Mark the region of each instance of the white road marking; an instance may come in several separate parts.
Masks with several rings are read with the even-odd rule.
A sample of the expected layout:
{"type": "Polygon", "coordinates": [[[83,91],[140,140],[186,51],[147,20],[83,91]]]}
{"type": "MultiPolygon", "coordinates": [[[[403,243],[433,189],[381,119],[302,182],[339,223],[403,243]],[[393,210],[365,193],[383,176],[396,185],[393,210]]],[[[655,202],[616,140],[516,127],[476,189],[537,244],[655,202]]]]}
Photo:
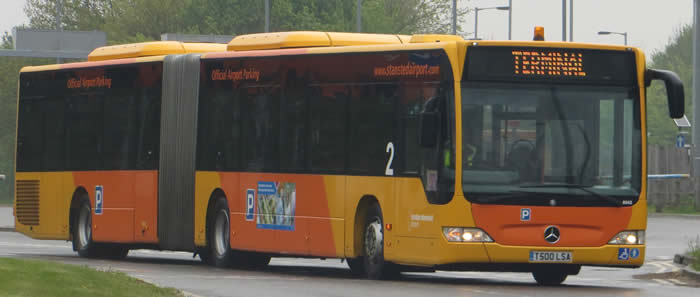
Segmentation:
{"type": "Polygon", "coordinates": [[[197,295],[193,293],[187,291],[181,290],[182,293],[187,297],[202,297],[204,296],[197,295]]]}
{"type": "MultiPolygon", "coordinates": [[[[303,281],[308,279],[300,277],[291,277],[269,276],[257,276],[235,275],[212,275],[184,274],[178,274],[176,275],[161,275],[157,277],[160,279],[185,279],[190,280],[194,279],[207,280],[218,280],[222,279],[239,280],[267,281],[281,280],[282,281],[303,281]]],[[[141,274],[133,274],[132,276],[144,279],[149,276],[141,274]]]]}
{"type": "Polygon", "coordinates": [[[17,243],[11,242],[0,242],[0,246],[9,247],[22,247],[43,248],[71,248],[70,246],[66,245],[58,245],[38,244],[17,243]]]}
{"type": "Polygon", "coordinates": [[[661,262],[661,265],[665,266],[667,270],[671,272],[679,270],[680,269],[671,262],[661,262]]]}
{"type": "Polygon", "coordinates": [[[678,285],[684,286],[688,284],[680,280],[676,279],[669,279],[668,281],[672,282],[678,285]]]}
{"type": "Polygon", "coordinates": [[[186,252],[170,251],[147,250],[140,249],[138,250],[132,250],[131,252],[141,253],[152,254],[162,254],[179,255],[190,256],[194,253],[190,252],[186,252]]]}
{"type": "Polygon", "coordinates": [[[674,284],[666,280],[660,279],[654,279],[654,281],[659,283],[663,285],[673,286],[674,284]]]}
{"type": "Polygon", "coordinates": [[[678,267],[674,264],[669,261],[655,261],[653,262],[649,262],[648,265],[654,266],[656,269],[655,273],[659,273],[674,272],[679,270],[680,268],[678,267]]]}

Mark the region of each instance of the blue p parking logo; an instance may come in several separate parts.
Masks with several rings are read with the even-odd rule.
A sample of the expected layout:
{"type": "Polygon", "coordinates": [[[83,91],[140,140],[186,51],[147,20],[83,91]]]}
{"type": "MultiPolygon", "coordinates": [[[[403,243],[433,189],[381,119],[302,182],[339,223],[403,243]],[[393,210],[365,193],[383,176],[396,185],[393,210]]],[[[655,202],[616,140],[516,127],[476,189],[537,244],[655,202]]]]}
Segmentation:
{"type": "Polygon", "coordinates": [[[103,192],[103,186],[99,185],[96,186],[95,195],[95,206],[94,213],[97,215],[101,215],[103,212],[103,199],[104,201],[103,192]]]}
{"type": "Polygon", "coordinates": [[[523,208],[521,209],[520,220],[523,221],[530,221],[531,217],[531,209],[529,208],[523,208]]]}
{"type": "Polygon", "coordinates": [[[255,198],[255,189],[247,189],[246,192],[246,221],[252,221],[254,218],[255,198]]]}

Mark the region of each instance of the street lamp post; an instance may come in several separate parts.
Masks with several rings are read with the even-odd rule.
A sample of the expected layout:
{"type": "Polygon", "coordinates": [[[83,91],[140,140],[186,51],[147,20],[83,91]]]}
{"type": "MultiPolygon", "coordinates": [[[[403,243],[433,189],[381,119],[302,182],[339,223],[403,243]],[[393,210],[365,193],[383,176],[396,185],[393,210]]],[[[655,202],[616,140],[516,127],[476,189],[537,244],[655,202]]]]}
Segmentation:
{"type": "Polygon", "coordinates": [[[269,32],[270,30],[270,4],[269,0],[265,0],[265,32],[269,32]]]}
{"type": "Polygon", "coordinates": [[[512,38],[511,34],[512,28],[512,0],[509,0],[508,11],[508,40],[511,40],[512,38]]]}
{"type": "Polygon", "coordinates": [[[490,7],[482,8],[476,7],[474,8],[475,14],[474,33],[474,39],[478,39],[478,33],[477,35],[478,27],[478,12],[482,10],[489,10],[493,9],[500,10],[510,10],[510,6],[499,6],[497,7],[490,7]]]}
{"type": "Polygon", "coordinates": [[[455,35],[457,34],[456,21],[457,23],[457,12],[456,14],[457,8],[457,0],[453,0],[452,7],[452,34],[455,35]]]}
{"type": "Polygon", "coordinates": [[[613,34],[620,35],[624,36],[624,43],[625,47],[627,45],[627,41],[628,33],[626,32],[618,32],[604,31],[600,31],[599,30],[598,35],[608,35],[613,34]]]}

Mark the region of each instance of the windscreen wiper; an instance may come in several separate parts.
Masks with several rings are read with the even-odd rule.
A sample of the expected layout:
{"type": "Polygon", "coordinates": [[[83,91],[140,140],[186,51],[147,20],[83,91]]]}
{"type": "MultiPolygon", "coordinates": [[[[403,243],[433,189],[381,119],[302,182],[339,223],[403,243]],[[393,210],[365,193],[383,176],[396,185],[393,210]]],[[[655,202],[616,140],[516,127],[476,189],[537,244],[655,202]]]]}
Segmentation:
{"type": "Polygon", "coordinates": [[[476,200],[483,203],[491,203],[498,202],[506,200],[522,198],[529,198],[527,199],[536,198],[541,198],[537,193],[528,191],[510,190],[507,194],[492,196],[484,196],[476,197],[476,200]]]}
{"type": "Polygon", "coordinates": [[[614,198],[594,191],[589,189],[590,186],[580,184],[564,183],[548,183],[544,184],[528,184],[520,185],[520,188],[566,188],[577,189],[585,192],[592,195],[600,200],[608,202],[616,206],[622,206],[622,204],[619,200],[614,198]]]}

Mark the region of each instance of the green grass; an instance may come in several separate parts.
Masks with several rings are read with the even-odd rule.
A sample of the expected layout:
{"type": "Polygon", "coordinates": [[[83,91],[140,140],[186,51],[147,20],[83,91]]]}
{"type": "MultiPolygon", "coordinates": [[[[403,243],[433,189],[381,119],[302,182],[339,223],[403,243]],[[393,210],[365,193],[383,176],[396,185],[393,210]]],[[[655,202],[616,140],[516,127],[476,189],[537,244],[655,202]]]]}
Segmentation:
{"type": "Polygon", "coordinates": [[[183,296],[177,290],[170,288],[161,288],[130,277],[121,272],[108,271],[104,272],[85,267],[64,264],[46,261],[0,258],[0,295],[9,297],[48,296],[66,297],[97,296],[183,296]]]}
{"type": "Polygon", "coordinates": [[[692,268],[697,271],[700,271],[700,236],[697,236],[695,240],[691,240],[688,244],[689,248],[687,254],[691,255],[692,256],[696,259],[698,259],[693,263],[691,264],[692,268]]]}
{"type": "Polygon", "coordinates": [[[660,213],[683,214],[700,214],[700,211],[696,210],[694,206],[694,197],[690,195],[688,196],[681,197],[677,204],[678,205],[665,205],[661,211],[658,211],[654,205],[648,205],[648,212],[651,213],[659,212],[660,213]]]}
{"type": "Polygon", "coordinates": [[[699,259],[695,261],[692,266],[695,271],[700,271],[700,249],[697,250],[691,254],[695,259],[699,259]]]}

